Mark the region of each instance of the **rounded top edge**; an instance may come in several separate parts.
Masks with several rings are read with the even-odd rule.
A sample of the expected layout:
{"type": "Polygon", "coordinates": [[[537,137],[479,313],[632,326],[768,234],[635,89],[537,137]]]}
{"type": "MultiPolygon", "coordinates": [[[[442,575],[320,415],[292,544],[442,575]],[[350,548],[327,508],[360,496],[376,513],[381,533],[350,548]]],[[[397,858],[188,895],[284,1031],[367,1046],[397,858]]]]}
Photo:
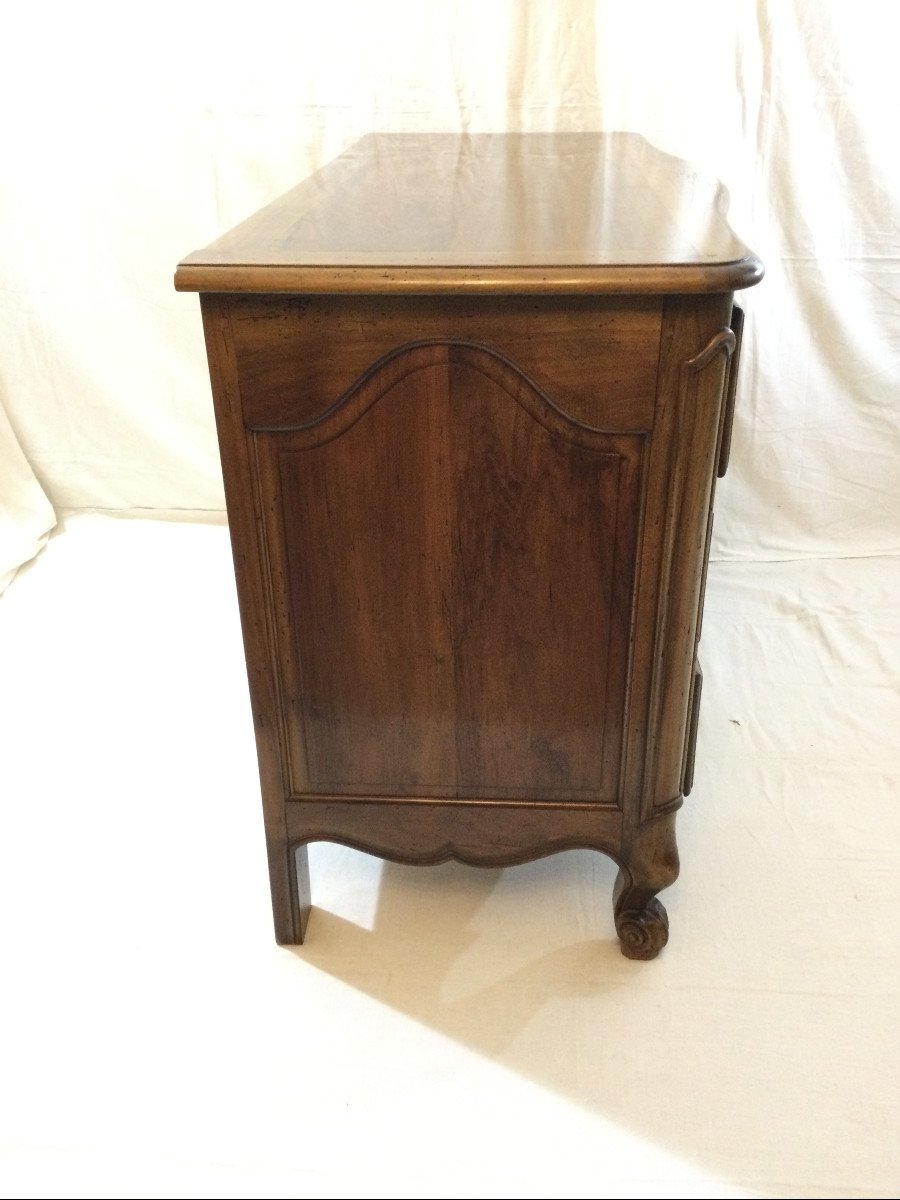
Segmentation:
{"type": "Polygon", "coordinates": [[[706,264],[612,265],[571,267],[550,265],[490,268],[483,266],[335,266],[182,262],[175,273],[175,287],[177,291],[226,293],[369,294],[389,293],[424,294],[665,294],[720,293],[747,289],[759,283],[764,274],[763,263],[752,253],[731,262],[706,264]]]}

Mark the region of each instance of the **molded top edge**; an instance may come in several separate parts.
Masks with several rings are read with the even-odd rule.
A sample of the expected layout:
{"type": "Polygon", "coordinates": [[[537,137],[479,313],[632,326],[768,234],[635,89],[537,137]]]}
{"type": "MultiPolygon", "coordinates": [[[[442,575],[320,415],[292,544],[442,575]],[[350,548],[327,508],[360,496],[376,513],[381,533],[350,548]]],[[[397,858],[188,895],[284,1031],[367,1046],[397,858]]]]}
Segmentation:
{"type": "Polygon", "coordinates": [[[721,184],[697,174],[689,165],[660,151],[636,134],[561,133],[557,134],[370,134],[289,192],[207,247],[188,256],[177,268],[177,290],[244,292],[724,292],[752,286],[763,276],[762,264],[733,233],[725,217],[727,193],[721,184]]]}

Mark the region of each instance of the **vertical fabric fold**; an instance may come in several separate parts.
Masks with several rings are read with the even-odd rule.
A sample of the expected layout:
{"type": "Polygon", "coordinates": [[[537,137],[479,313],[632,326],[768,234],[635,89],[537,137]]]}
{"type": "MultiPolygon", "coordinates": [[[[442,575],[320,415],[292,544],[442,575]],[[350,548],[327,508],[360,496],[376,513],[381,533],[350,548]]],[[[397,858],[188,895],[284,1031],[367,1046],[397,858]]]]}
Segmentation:
{"type": "Polygon", "coordinates": [[[18,568],[38,554],[57,523],[56,512],[29,464],[3,406],[0,403],[0,594],[10,584],[18,568]]]}

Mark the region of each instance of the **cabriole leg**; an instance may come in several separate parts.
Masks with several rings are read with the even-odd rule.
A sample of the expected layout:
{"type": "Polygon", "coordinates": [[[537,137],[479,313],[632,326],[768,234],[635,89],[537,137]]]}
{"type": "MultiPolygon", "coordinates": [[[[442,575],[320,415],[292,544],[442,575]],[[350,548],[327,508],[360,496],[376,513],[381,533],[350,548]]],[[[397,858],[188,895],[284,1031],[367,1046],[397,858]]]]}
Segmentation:
{"type": "Polygon", "coordinates": [[[646,960],[654,958],[668,941],[668,917],[665,909],[656,897],[657,893],[674,882],[678,875],[679,865],[674,826],[675,814],[671,812],[652,820],[637,830],[621,859],[622,864],[614,888],[614,917],[623,955],[633,959],[646,960]]]}

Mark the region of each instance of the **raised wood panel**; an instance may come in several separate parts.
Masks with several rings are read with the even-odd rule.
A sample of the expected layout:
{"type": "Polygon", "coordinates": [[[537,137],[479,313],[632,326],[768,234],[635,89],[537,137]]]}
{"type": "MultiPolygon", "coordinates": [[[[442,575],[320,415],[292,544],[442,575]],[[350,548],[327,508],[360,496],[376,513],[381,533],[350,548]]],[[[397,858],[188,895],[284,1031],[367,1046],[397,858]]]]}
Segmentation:
{"type": "Polygon", "coordinates": [[[446,543],[451,500],[447,456],[446,350],[428,355],[442,359],[439,365],[423,364],[389,388],[381,403],[344,428],[339,417],[312,437],[275,435],[265,440],[276,461],[283,514],[283,549],[291,617],[290,641],[297,659],[297,688],[292,690],[294,735],[306,748],[305,778],[296,755],[292,772],[294,791],[413,793],[431,787],[453,788],[456,774],[453,697],[453,653],[447,607],[451,590],[446,543]]]}
{"type": "Polygon", "coordinates": [[[662,301],[658,298],[633,297],[616,300],[592,297],[386,297],[332,296],[283,297],[245,296],[233,300],[232,320],[245,422],[252,429],[290,427],[314,421],[341,398],[376,361],[406,342],[440,340],[477,343],[506,355],[567,414],[590,426],[606,430],[645,431],[652,427],[659,352],[662,301]]]}
{"type": "Polygon", "coordinates": [[[464,344],[415,346],[393,356],[319,423],[297,430],[256,434],[259,487],[280,628],[284,704],[294,794],[463,798],[616,804],[627,673],[627,647],[635,564],[642,438],[596,434],[566,419],[504,358],[464,344]]]}
{"type": "Polygon", "coordinates": [[[456,664],[458,779],[459,795],[505,795],[614,798],[624,695],[624,663],[613,651],[624,632],[616,600],[620,587],[631,593],[637,508],[636,475],[628,459],[598,444],[579,443],[536,426],[534,417],[501,395],[499,389],[515,383],[496,368],[491,388],[469,359],[451,364],[449,382],[454,433],[451,452],[456,502],[455,528],[452,532],[453,622],[456,664]],[[604,749],[614,759],[604,779],[604,749]],[[607,712],[607,692],[612,690],[612,713],[607,712]]]}

